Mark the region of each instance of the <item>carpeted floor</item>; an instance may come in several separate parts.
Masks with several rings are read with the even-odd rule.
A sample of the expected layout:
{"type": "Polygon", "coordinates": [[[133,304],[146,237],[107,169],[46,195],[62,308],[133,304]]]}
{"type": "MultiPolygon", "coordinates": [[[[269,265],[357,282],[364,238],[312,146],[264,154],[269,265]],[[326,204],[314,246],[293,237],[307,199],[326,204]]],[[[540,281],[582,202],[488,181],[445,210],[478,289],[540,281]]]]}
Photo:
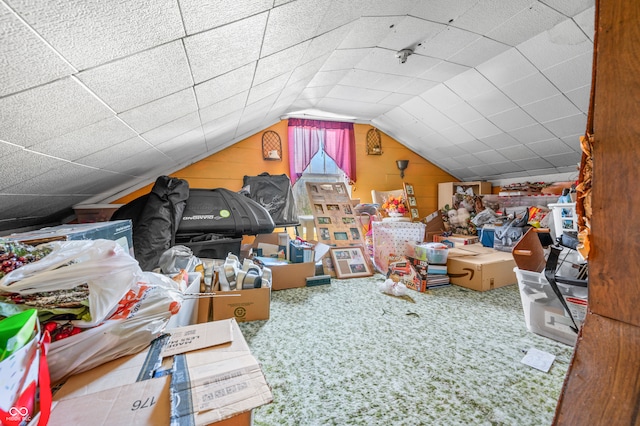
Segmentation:
{"type": "Polygon", "coordinates": [[[260,361],[274,395],[274,402],[254,410],[254,425],[547,425],[551,423],[557,400],[573,350],[570,346],[531,333],[526,330],[518,288],[516,284],[486,292],[476,292],[456,286],[434,290],[428,293],[409,292],[415,303],[385,295],[378,290],[378,284],[384,277],[378,275],[370,278],[335,280],[329,285],[272,292],[270,320],[241,323],[242,331],[254,354],[260,361]],[[554,354],[557,358],[548,374],[520,363],[525,351],[532,347],[554,354]]]}

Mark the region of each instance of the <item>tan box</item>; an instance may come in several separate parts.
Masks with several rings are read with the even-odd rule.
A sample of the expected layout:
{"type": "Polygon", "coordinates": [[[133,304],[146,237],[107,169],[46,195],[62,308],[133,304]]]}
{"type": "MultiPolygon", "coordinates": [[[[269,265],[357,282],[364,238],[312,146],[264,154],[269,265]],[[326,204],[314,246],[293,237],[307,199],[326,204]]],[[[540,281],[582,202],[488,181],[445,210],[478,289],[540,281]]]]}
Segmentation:
{"type": "Polygon", "coordinates": [[[174,329],[167,353],[181,352],[178,348],[184,349],[179,357],[158,355],[150,349],[135,355],[126,356],[69,378],[55,395],[49,425],[89,424],[94,425],[132,424],[139,425],[170,425],[172,408],[183,420],[187,420],[196,425],[250,425],[252,409],[273,401],[273,396],[258,362],[252,355],[236,321],[230,319],[174,329]],[[174,373],[136,382],[154,361],[162,358],[161,366],[154,371],[172,371],[174,373]],[[181,382],[172,386],[172,380],[181,382]]]}
{"type": "Polygon", "coordinates": [[[233,318],[240,322],[260,320],[268,320],[270,316],[270,288],[266,287],[250,289],[229,291],[219,291],[219,283],[214,289],[217,295],[211,298],[212,312],[212,318],[214,321],[233,318]]]}
{"type": "MultiPolygon", "coordinates": [[[[306,287],[306,278],[315,276],[315,262],[273,264],[266,264],[264,265],[272,270],[272,290],[281,290],[302,287],[306,287]]],[[[253,243],[253,247],[257,248],[259,243],[273,244],[278,245],[278,234],[273,234],[261,234],[257,235],[253,243]]]]}
{"type": "Polygon", "coordinates": [[[495,251],[494,253],[488,254],[481,254],[457,257],[449,257],[447,264],[450,283],[478,291],[485,291],[504,286],[517,283],[517,279],[514,270],[515,262],[511,253],[495,251]]]}

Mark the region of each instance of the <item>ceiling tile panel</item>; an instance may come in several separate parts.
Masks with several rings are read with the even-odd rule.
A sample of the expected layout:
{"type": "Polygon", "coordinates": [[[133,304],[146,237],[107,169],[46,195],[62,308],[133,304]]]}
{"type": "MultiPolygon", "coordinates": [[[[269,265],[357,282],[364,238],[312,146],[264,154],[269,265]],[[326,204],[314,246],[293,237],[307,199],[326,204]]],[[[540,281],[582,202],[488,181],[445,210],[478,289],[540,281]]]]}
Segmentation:
{"type": "Polygon", "coordinates": [[[462,127],[473,136],[478,139],[489,137],[498,134],[503,131],[497,127],[487,119],[482,118],[474,121],[470,121],[463,123],[462,127]]]}
{"type": "Polygon", "coordinates": [[[424,100],[437,109],[444,110],[452,108],[464,102],[465,101],[461,98],[446,85],[440,84],[425,92],[421,96],[424,100]]]}
{"type": "Polygon", "coordinates": [[[107,168],[115,162],[121,161],[140,152],[147,151],[150,147],[146,141],[139,137],[135,137],[133,138],[110,146],[100,151],[95,151],[91,154],[83,157],[75,161],[76,163],[88,166],[104,169],[114,170],[107,168]]]}
{"type": "Polygon", "coordinates": [[[206,145],[202,128],[198,128],[171,139],[156,146],[156,148],[168,156],[173,158],[177,161],[186,157],[196,154],[204,154],[206,151],[206,145]],[[186,152],[180,152],[184,150],[186,152]]]}
{"type": "Polygon", "coordinates": [[[168,162],[169,167],[175,167],[176,163],[171,158],[152,148],[145,151],[133,154],[109,165],[106,169],[133,176],[144,176],[157,178],[158,174],[150,172],[168,162]],[[144,166],[146,163],[147,167],[144,166]]]}
{"type": "Polygon", "coordinates": [[[497,90],[496,87],[483,76],[476,69],[471,69],[453,78],[446,82],[446,86],[462,99],[468,99],[497,90]]]}
{"type": "Polygon", "coordinates": [[[462,49],[458,51],[446,59],[449,61],[471,67],[478,66],[496,55],[508,50],[511,46],[486,37],[482,37],[473,41],[462,49]]]}
{"type": "Polygon", "coordinates": [[[584,134],[587,128],[587,118],[586,114],[577,114],[577,115],[566,117],[556,120],[554,120],[544,123],[544,127],[547,129],[559,138],[565,137],[578,134],[584,134]],[[582,129],[582,132],[578,131],[582,129]]]}
{"type": "Polygon", "coordinates": [[[331,98],[349,100],[357,99],[360,101],[374,103],[378,102],[385,97],[389,95],[389,92],[347,86],[336,85],[327,95],[328,98],[331,98]]]}
{"type": "Polygon", "coordinates": [[[370,48],[359,48],[357,49],[348,49],[336,50],[332,52],[326,61],[322,66],[322,71],[348,70],[355,67],[360,62],[370,53],[370,48]]]}
{"type": "Polygon", "coordinates": [[[78,69],[82,70],[156,46],[182,37],[184,32],[177,2],[173,0],[157,0],[141,2],[136,0],[122,0],[115,2],[72,2],[65,0],[32,1],[26,0],[10,0],[6,2],[17,12],[64,57],[78,69]]]}
{"type": "Polygon", "coordinates": [[[420,97],[416,97],[407,102],[402,105],[402,108],[430,127],[437,131],[455,126],[456,123],[439,111],[427,103],[420,97]]]}
{"type": "Polygon", "coordinates": [[[470,67],[449,62],[442,61],[428,70],[421,74],[420,77],[429,80],[439,82],[444,82],[468,70],[470,67]]]}
{"type": "Polygon", "coordinates": [[[477,121],[484,117],[472,107],[465,102],[460,102],[455,106],[451,108],[441,110],[446,116],[450,118],[455,122],[460,124],[477,121]]]}
{"type": "Polygon", "coordinates": [[[545,30],[551,28],[566,18],[553,9],[539,2],[531,2],[530,6],[525,8],[509,19],[486,34],[490,38],[512,46],[515,46],[523,42],[545,30]]]}
{"type": "Polygon", "coordinates": [[[469,167],[469,170],[474,173],[477,177],[488,176],[497,173],[496,169],[491,165],[484,164],[477,162],[476,161],[476,165],[472,166],[469,167]]]}
{"type": "Polygon", "coordinates": [[[509,162],[492,163],[491,166],[495,169],[497,173],[502,174],[520,172],[524,171],[524,170],[521,166],[509,161],[509,162]]]}
{"type": "Polygon", "coordinates": [[[474,154],[465,154],[463,155],[454,157],[453,160],[457,162],[461,165],[468,167],[477,166],[481,164],[474,154]]]}
{"type": "Polygon", "coordinates": [[[570,99],[573,104],[584,113],[588,113],[589,107],[590,92],[591,86],[587,85],[574,90],[569,91],[565,92],[565,96],[570,99]]]}
{"type": "Polygon", "coordinates": [[[406,102],[410,100],[412,97],[412,95],[408,95],[399,93],[392,93],[387,96],[381,100],[379,102],[383,104],[390,105],[401,105],[406,102]]]}
{"type": "Polygon", "coordinates": [[[537,73],[502,87],[501,90],[515,102],[521,105],[525,105],[548,98],[555,96],[561,93],[559,91],[543,74],[537,73]]]}
{"type": "Polygon", "coordinates": [[[210,105],[204,108],[199,111],[202,124],[203,123],[207,123],[216,119],[227,115],[235,111],[243,109],[246,104],[248,95],[248,91],[247,91],[225,99],[215,104],[210,105]]]}
{"type": "Polygon", "coordinates": [[[338,47],[342,49],[369,48],[380,46],[385,37],[393,32],[393,27],[403,20],[403,17],[391,16],[366,16],[361,18],[353,24],[349,33],[338,47]]]}
{"type": "MultiPolygon", "coordinates": [[[[494,150],[488,150],[486,151],[474,152],[470,151],[468,152],[472,152],[481,164],[488,164],[503,163],[507,161],[506,157],[505,157],[498,152],[494,150]]],[[[481,144],[485,146],[487,145],[481,144]]]]}
{"type": "Polygon", "coordinates": [[[310,45],[304,54],[301,60],[301,63],[306,63],[316,59],[319,57],[330,55],[334,52],[336,48],[344,39],[351,29],[351,24],[345,25],[327,32],[322,33],[314,38],[310,40],[310,45]]]}
{"type": "Polygon", "coordinates": [[[468,99],[467,102],[477,110],[477,111],[486,116],[490,116],[515,108],[517,105],[499,90],[495,90],[483,93],[484,94],[468,99]]]}
{"type": "Polygon", "coordinates": [[[184,38],[184,43],[195,82],[197,84],[256,61],[259,57],[263,34],[267,19],[267,12],[205,32],[184,38]]]}
{"type": "Polygon", "coordinates": [[[309,83],[307,87],[315,87],[332,86],[340,82],[345,76],[348,72],[348,70],[338,70],[336,71],[326,71],[328,72],[321,71],[317,73],[309,83]]]}
{"type": "Polygon", "coordinates": [[[394,25],[393,29],[377,46],[394,50],[399,50],[407,48],[414,50],[423,42],[432,38],[447,27],[445,25],[410,16],[406,16],[400,20],[394,25]]]}
{"type": "Polygon", "coordinates": [[[273,4],[273,0],[210,0],[206,1],[196,0],[179,0],[180,8],[186,30],[189,35],[221,26],[269,10],[273,4]]]}
{"type": "Polygon", "coordinates": [[[21,194],[38,194],[63,195],[84,194],[91,195],[87,188],[91,183],[110,174],[94,168],[66,162],[61,165],[29,180],[25,180],[7,189],[5,192],[21,194]]]}
{"type": "Polygon", "coordinates": [[[477,0],[458,0],[454,2],[450,0],[431,0],[427,2],[421,1],[416,1],[410,13],[412,15],[437,22],[442,23],[449,23],[453,20],[455,22],[457,18],[465,13],[477,3],[477,0]]]}
{"type": "Polygon", "coordinates": [[[467,142],[475,140],[475,137],[468,132],[464,128],[457,126],[456,126],[441,130],[436,129],[442,135],[453,143],[458,145],[463,144],[467,142]]]}
{"type": "Polygon", "coordinates": [[[113,117],[98,122],[58,137],[50,139],[34,145],[30,148],[34,151],[64,159],[71,161],[81,158],[101,149],[105,149],[111,146],[132,138],[136,136],[136,132],[134,131],[119,119],[113,117]]]}
{"type": "Polygon", "coordinates": [[[22,146],[12,144],[0,140],[0,158],[10,155],[22,150],[22,146]]]}
{"type": "Polygon", "coordinates": [[[575,0],[568,2],[565,0],[541,0],[542,2],[568,17],[572,17],[594,6],[595,0],[575,0]]]}
{"type": "Polygon", "coordinates": [[[439,154],[441,158],[447,157],[454,158],[454,157],[467,154],[468,153],[457,145],[449,145],[443,147],[436,150],[439,154]]]}
{"type": "Polygon", "coordinates": [[[499,0],[485,0],[475,2],[460,15],[451,25],[471,31],[480,34],[484,34],[499,26],[526,8],[530,6],[531,0],[514,0],[506,2],[499,0]]]}
{"type": "Polygon", "coordinates": [[[368,55],[358,63],[357,68],[366,70],[382,72],[382,73],[405,76],[416,77],[423,73],[424,71],[429,69],[440,63],[440,60],[419,55],[410,55],[405,64],[400,63],[394,52],[386,49],[375,48],[370,50],[368,55]]]}
{"type": "Polygon", "coordinates": [[[590,40],[592,42],[594,41],[595,27],[595,21],[594,17],[595,13],[595,6],[590,8],[579,14],[574,17],[574,20],[590,40]]]}
{"type": "Polygon", "coordinates": [[[181,41],[176,41],[80,73],[77,77],[117,112],[122,112],[184,89],[194,85],[181,41]]]}
{"type": "Polygon", "coordinates": [[[251,86],[255,69],[256,61],[204,82],[196,85],[195,89],[198,105],[202,108],[238,94],[242,92],[248,91],[251,86]]]}
{"type": "Polygon", "coordinates": [[[513,162],[523,167],[524,170],[548,170],[553,168],[553,165],[544,159],[537,157],[533,158],[518,160],[514,160],[513,162]]]}
{"type": "Polygon", "coordinates": [[[555,97],[549,98],[530,104],[522,106],[523,109],[536,120],[542,123],[579,114],[580,112],[564,95],[557,95],[555,97]]]}
{"type": "Polygon", "coordinates": [[[283,74],[290,74],[292,69],[301,63],[301,58],[308,49],[310,42],[306,41],[268,56],[260,59],[258,63],[253,84],[257,85],[265,82],[283,74]]]}
{"type": "Polygon", "coordinates": [[[198,109],[198,107],[193,88],[188,88],[124,112],[117,115],[137,132],[142,133],[174,120],[198,109]]]}
{"type": "Polygon", "coordinates": [[[325,55],[297,67],[293,70],[290,76],[290,84],[298,83],[300,81],[304,81],[305,85],[311,81],[321,68],[328,55],[325,55]]]}
{"type": "Polygon", "coordinates": [[[530,126],[536,124],[536,121],[521,108],[513,108],[488,117],[488,119],[498,127],[504,131],[510,131],[521,128],[530,126]]]}
{"type": "Polygon", "coordinates": [[[447,59],[467,46],[480,38],[481,36],[472,32],[450,26],[446,26],[432,37],[422,42],[421,45],[416,47],[415,52],[427,56],[443,59],[447,59]]]}
{"type": "MultiPolygon", "coordinates": [[[[581,29],[572,20],[567,20],[562,22],[550,29],[522,43],[517,47],[520,52],[540,70],[544,70],[567,60],[593,51],[593,43],[581,29]]],[[[593,14],[591,18],[593,21],[593,14]]]]}
{"type": "Polygon", "coordinates": [[[272,9],[269,13],[268,25],[264,35],[264,41],[262,45],[262,56],[267,56],[311,38],[316,35],[319,24],[318,16],[323,16],[331,3],[331,0],[299,0],[272,9]]]}
{"type": "Polygon", "coordinates": [[[519,141],[524,144],[546,140],[554,138],[554,135],[550,132],[546,128],[539,124],[534,124],[534,125],[522,128],[517,129],[509,132],[509,134],[519,141]]]}
{"type": "Polygon", "coordinates": [[[13,154],[4,157],[2,165],[2,179],[0,179],[0,192],[23,181],[33,178],[50,170],[67,164],[67,162],[62,160],[43,155],[26,150],[21,150],[13,154]]]}
{"type": "Polygon", "coordinates": [[[562,91],[570,91],[591,84],[591,74],[593,58],[591,53],[587,53],[576,57],[544,70],[545,76],[557,87],[562,91]]]}
{"type": "Polygon", "coordinates": [[[250,91],[249,96],[247,100],[247,104],[251,104],[260,100],[266,97],[275,93],[279,93],[283,89],[286,84],[288,80],[289,74],[284,74],[277,77],[259,84],[254,84],[250,91]]]}
{"type": "Polygon", "coordinates": [[[199,127],[201,123],[200,124],[199,114],[195,112],[165,124],[142,134],[142,135],[147,141],[153,145],[157,145],[168,140],[199,127]]]}
{"type": "Polygon", "coordinates": [[[418,78],[415,78],[410,81],[404,84],[397,89],[398,93],[411,95],[416,96],[420,95],[429,90],[437,86],[439,83],[435,82],[418,78]]]}
{"type": "Polygon", "coordinates": [[[58,55],[28,27],[11,12],[0,4],[0,28],[2,28],[2,39],[8,41],[0,43],[0,62],[2,66],[0,70],[0,97],[38,85],[69,75],[75,71],[71,66],[58,55]],[[9,40],[19,40],[19,43],[9,42],[9,40]]]}
{"type": "Polygon", "coordinates": [[[509,49],[480,65],[476,68],[480,73],[497,87],[502,87],[523,79],[539,72],[522,54],[515,49],[509,49]]]}
{"type": "Polygon", "coordinates": [[[36,143],[65,134],[106,118],[112,115],[111,111],[72,78],[66,78],[0,99],[0,139],[9,142],[25,146],[30,146],[36,143]]]}
{"type": "Polygon", "coordinates": [[[536,142],[528,144],[526,146],[539,156],[545,158],[552,155],[556,155],[570,153],[574,153],[573,149],[566,145],[558,139],[551,139],[551,140],[536,142]]]}
{"type": "Polygon", "coordinates": [[[520,144],[520,142],[512,136],[507,133],[502,133],[497,135],[486,138],[482,138],[481,141],[493,149],[497,149],[515,146],[520,144]]]}
{"type": "Polygon", "coordinates": [[[518,145],[509,147],[496,149],[500,154],[506,158],[513,161],[527,159],[536,158],[537,154],[530,149],[524,145],[518,145]]]}

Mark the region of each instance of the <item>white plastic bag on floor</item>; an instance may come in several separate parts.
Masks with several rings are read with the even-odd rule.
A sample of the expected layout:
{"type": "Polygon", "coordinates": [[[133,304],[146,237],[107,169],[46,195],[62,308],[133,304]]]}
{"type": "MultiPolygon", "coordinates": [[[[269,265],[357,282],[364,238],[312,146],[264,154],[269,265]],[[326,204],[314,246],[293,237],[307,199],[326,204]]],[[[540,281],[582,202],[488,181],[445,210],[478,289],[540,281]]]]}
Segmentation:
{"type": "Polygon", "coordinates": [[[116,312],[103,323],[51,344],[48,358],[52,383],[60,380],[70,375],[85,371],[117,358],[142,351],[154,339],[163,332],[171,316],[179,311],[184,296],[181,290],[181,284],[166,276],[151,272],[143,272],[142,280],[136,283],[126,294],[118,304],[116,312]]]}
{"type": "Polygon", "coordinates": [[[42,259],[25,265],[6,274],[0,281],[0,292],[13,293],[24,295],[73,289],[86,284],[88,288],[88,300],[90,319],[74,321],[74,324],[80,327],[90,327],[99,324],[112,314],[118,302],[136,282],[142,278],[142,272],[137,261],[114,240],[93,240],[59,241],[44,243],[53,250],[42,259]]]}

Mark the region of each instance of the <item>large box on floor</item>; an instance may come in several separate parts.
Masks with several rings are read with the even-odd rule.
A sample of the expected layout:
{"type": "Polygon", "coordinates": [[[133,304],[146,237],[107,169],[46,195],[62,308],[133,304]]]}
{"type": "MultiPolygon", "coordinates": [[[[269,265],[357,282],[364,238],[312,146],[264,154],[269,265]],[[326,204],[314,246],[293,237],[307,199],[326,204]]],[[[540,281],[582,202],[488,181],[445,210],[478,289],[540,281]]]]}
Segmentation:
{"type": "Polygon", "coordinates": [[[1,237],[6,240],[19,242],[31,245],[36,245],[52,241],[69,240],[87,240],[106,239],[116,241],[128,252],[133,256],[132,220],[117,220],[113,221],[94,223],[68,224],[43,228],[38,230],[19,233],[15,233],[1,237]]]}
{"type": "Polygon", "coordinates": [[[270,306],[271,288],[267,287],[228,291],[219,291],[219,285],[215,286],[216,295],[211,300],[213,321],[218,320],[234,318],[239,322],[262,320],[268,320],[270,316],[270,306]]]}
{"type": "Polygon", "coordinates": [[[155,345],[143,352],[121,358],[69,378],[55,395],[49,425],[118,425],[122,424],[153,425],[187,424],[196,425],[250,425],[251,410],[272,401],[273,396],[258,362],[252,355],[236,321],[231,319],[169,330],[171,339],[164,349],[155,345]]]}
{"type": "Polygon", "coordinates": [[[451,283],[457,285],[479,291],[485,291],[504,286],[517,283],[517,279],[513,270],[516,265],[512,255],[509,253],[496,251],[489,254],[484,254],[456,257],[449,257],[447,264],[451,283]]]}
{"type": "MultiPolygon", "coordinates": [[[[575,345],[578,336],[571,328],[573,324],[543,273],[514,268],[518,281],[526,326],[529,331],[569,345],[575,345]]],[[[557,283],[559,289],[569,308],[577,326],[580,327],[586,316],[588,300],[588,288],[557,283]]]]}
{"type": "MultiPolygon", "coordinates": [[[[272,272],[272,290],[281,290],[302,287],[306,287],[306,278],[315,276],[315,261],[296,263],[289,263],[283,260],[279,261],[275,258],[271,259],[263,257],[255,257],[264,263],[266,267],[270,268],[272,272]]],[[[270,234],[261,234],[256,236],[253,245],[254,251],[262,243],[269,244],[277,246],[279,242],[277,232],[270,234]]]]}

